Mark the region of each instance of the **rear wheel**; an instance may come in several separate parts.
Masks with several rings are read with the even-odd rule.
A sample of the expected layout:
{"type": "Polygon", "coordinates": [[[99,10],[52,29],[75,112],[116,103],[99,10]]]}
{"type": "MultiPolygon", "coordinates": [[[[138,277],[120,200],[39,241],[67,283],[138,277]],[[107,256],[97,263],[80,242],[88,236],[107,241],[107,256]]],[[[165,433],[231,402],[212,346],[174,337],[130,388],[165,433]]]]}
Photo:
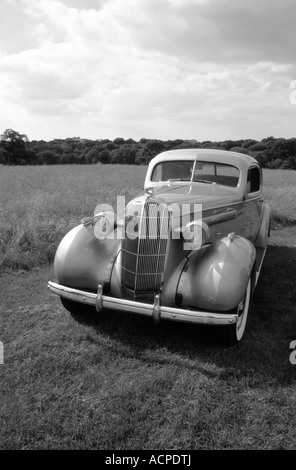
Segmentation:
{"type": "Polygon", "coordinates": [[[233,345],[239,343],[242,339],[245,332],[248,316],[250,311],[252,294],[252,282],[250,276],[244,296],[237,307],[237,311],[239,316],[238,320],[235,324],[219,327],[221,331],[221,335],[223,342],[229,345],[233,345]]]}

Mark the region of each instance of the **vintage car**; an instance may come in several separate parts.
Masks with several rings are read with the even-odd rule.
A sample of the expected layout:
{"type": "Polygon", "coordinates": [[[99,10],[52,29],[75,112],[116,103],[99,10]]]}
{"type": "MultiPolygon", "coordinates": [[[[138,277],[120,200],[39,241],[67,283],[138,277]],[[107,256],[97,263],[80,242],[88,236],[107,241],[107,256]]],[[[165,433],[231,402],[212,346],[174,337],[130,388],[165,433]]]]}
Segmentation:
{"type": "Polygon", "coordinates": [[[93,216],[84,219],[63,238],[57,250],[54,263],[55,273],[58,282],[48,282],[49,289],[60,297],[65,308],[73,313],[83,309],[83,305],[94,307],[98,313],[104,308],[131,312],[149,316],[157,322],[163,319],[200,324],[214,325],[221,336],[230,345],[240,341],[244,334],[252,296],[257,283],[267,244],[270,228],[270,209],[263,196],[262,185],[262,171],[257,161],[250,156],[244,154],[212,149],[179,149],[161,153],[151,160],[147,171],[143,194],[129,202],[121,216],[110,210],[98,210],[93,216]]]}

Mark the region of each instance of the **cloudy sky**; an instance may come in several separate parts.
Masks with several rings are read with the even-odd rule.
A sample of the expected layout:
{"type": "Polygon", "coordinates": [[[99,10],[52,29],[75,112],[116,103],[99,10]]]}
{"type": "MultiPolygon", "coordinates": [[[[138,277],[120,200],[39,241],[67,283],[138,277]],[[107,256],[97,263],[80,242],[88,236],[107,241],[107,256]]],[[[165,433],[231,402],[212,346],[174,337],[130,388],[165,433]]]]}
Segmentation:
{"type": "Polygon", "coordinates": [[[248,138],[261,139],[268,136],[296,137],[296,106],[290,102],[290,83],[296,79],[296,0],[35,0],[0,0],[0,134],[8,127],[27,135],[30,140],[75,137],[95,139],[123,137],[138,140],[142,138],[216,140],[248,138]]]}

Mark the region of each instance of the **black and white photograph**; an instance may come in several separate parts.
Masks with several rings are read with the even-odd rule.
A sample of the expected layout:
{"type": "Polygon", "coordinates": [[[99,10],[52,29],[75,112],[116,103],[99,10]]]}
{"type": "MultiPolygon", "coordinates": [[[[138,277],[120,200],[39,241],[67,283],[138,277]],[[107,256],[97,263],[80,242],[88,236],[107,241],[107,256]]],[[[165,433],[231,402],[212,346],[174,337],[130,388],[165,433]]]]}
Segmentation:
{"type": "Polygon", "coordinates": [[[232,451],[295,450],[296,352],[296,0],[35,0],[0,0],[0,450],[97,450],[97,464],[108,468],[115,465],[137,468],[173,465],[191,467],[199,464],[199,451],[232,451]]]}

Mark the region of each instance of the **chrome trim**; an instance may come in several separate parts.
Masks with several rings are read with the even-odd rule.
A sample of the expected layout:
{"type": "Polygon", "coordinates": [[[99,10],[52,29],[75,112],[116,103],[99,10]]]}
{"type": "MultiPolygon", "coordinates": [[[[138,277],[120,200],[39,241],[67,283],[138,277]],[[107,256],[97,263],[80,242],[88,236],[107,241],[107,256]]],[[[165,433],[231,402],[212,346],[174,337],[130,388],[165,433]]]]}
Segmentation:
{"type": "Polygon", "coordinates": [[[160,292],[162,284],[170,237],[170,228],[171,216],[167,204],[161,203],[151,198],[147,198],[144,202],[141,209],[141,214],[137,216],[138,230],[137,236],[132,240],[127,239],[129,234],[126,230],[126,236],[122,243],[121,249],[122,253],[121,278],[122,296],[137,301],[142,295],[160,292]]]}
{"type": "MultiPolygon", "coordinates": [[[[245,197],[244,202],[251,202],[257,200],[255,199],[259,199],[259,202],[261,202],[259,198],[263,196],[262,191],[263,190],[260,190],[253,193],[249,192],[246,195],[246,199],[245,197]]],[[[263,198],[263,200],[262,203],[264,200],[263,198]]]]}
{"type": "Polygon", "coordinates": [[[92,216],[88,216],[90,217],[86,217],[82,219],[81,220],[81,224],[83,224],[85,226],[91,225],[94,217],[92,216]]]}
{"type": "MultiPolygon", "coordinates": [[[[160,305],[159,299],[155,299],[154,305],[145,303],[110,297],[103,295],[99,297],[103,308],[112,309],[119,311],[126,311],[140,314],[152,317],[160,318],[165,319],[198,324],[219,325],[227,325],[236,323],[239,315],[214,312],[197,311],[171,307],[160,305]]],[[[91,293],[68,287],[49,281],[48,286],[49,290],[55,294],[60,296],[83,304],[90,305],[95,307],[98,294],[91,293]]]]}
{"type": "Polygon", "coordinates": [[[102,285],[98,285],[98,289],[96,298],[95,307],[97,312],[99,313],[103,308],[103,289],[102,285]]]}
{"type": "Polygon", "coordinates": [[[226,211],[221,213],[208,216],[203,218],[203,222],[204,221],[209,225],[215,225],[213,224],[224,222],[237,218],[239,211],[232,209],[227,209],[226,211]]]}
{"type": "MultiPolygon", "coordinates": [[[[211,207],[210,207],[204,210],[209,211],[213,210],[216,211],[220,209],[227,208],[239,212],[241,211],[228,207],[231,206],[240,205],[245,203],[248,202],[252,201],[256,199],[259,199],[260,196],[262,196],[262,190],[260,194],[255,193],[257,194],[255,196],[251,198],[241,199],[237,201],[233,202],[225,203],[224,204],[211,207]]],[[[211,217],[213,216],[208,216],[211,217]]]]}
{"type": "Polygon", "coordinates": [[[230,232],[228,235],[229,240],[232,242],[234,241],[232,240],[234,240],[236,236],[236,232],[230,232]]]}
{"type": "Polygon", "coordinates": [[[152,317],[155,322],[155,323],[159,323],[160,319],[161,311],[160,299],[160,295],[158,293],[156,296],[155,294],[155,299],[154,301],[152,313],[152,317]]]}
{"type": "Polygon", "coordinates": [[[266,246],[264,249],[260,263],[260,264],[257,271],[256,270],[255,286],[257,286],[258,281],[260,274],[262,266],[265,256],[267,248],[266,246]]]}

